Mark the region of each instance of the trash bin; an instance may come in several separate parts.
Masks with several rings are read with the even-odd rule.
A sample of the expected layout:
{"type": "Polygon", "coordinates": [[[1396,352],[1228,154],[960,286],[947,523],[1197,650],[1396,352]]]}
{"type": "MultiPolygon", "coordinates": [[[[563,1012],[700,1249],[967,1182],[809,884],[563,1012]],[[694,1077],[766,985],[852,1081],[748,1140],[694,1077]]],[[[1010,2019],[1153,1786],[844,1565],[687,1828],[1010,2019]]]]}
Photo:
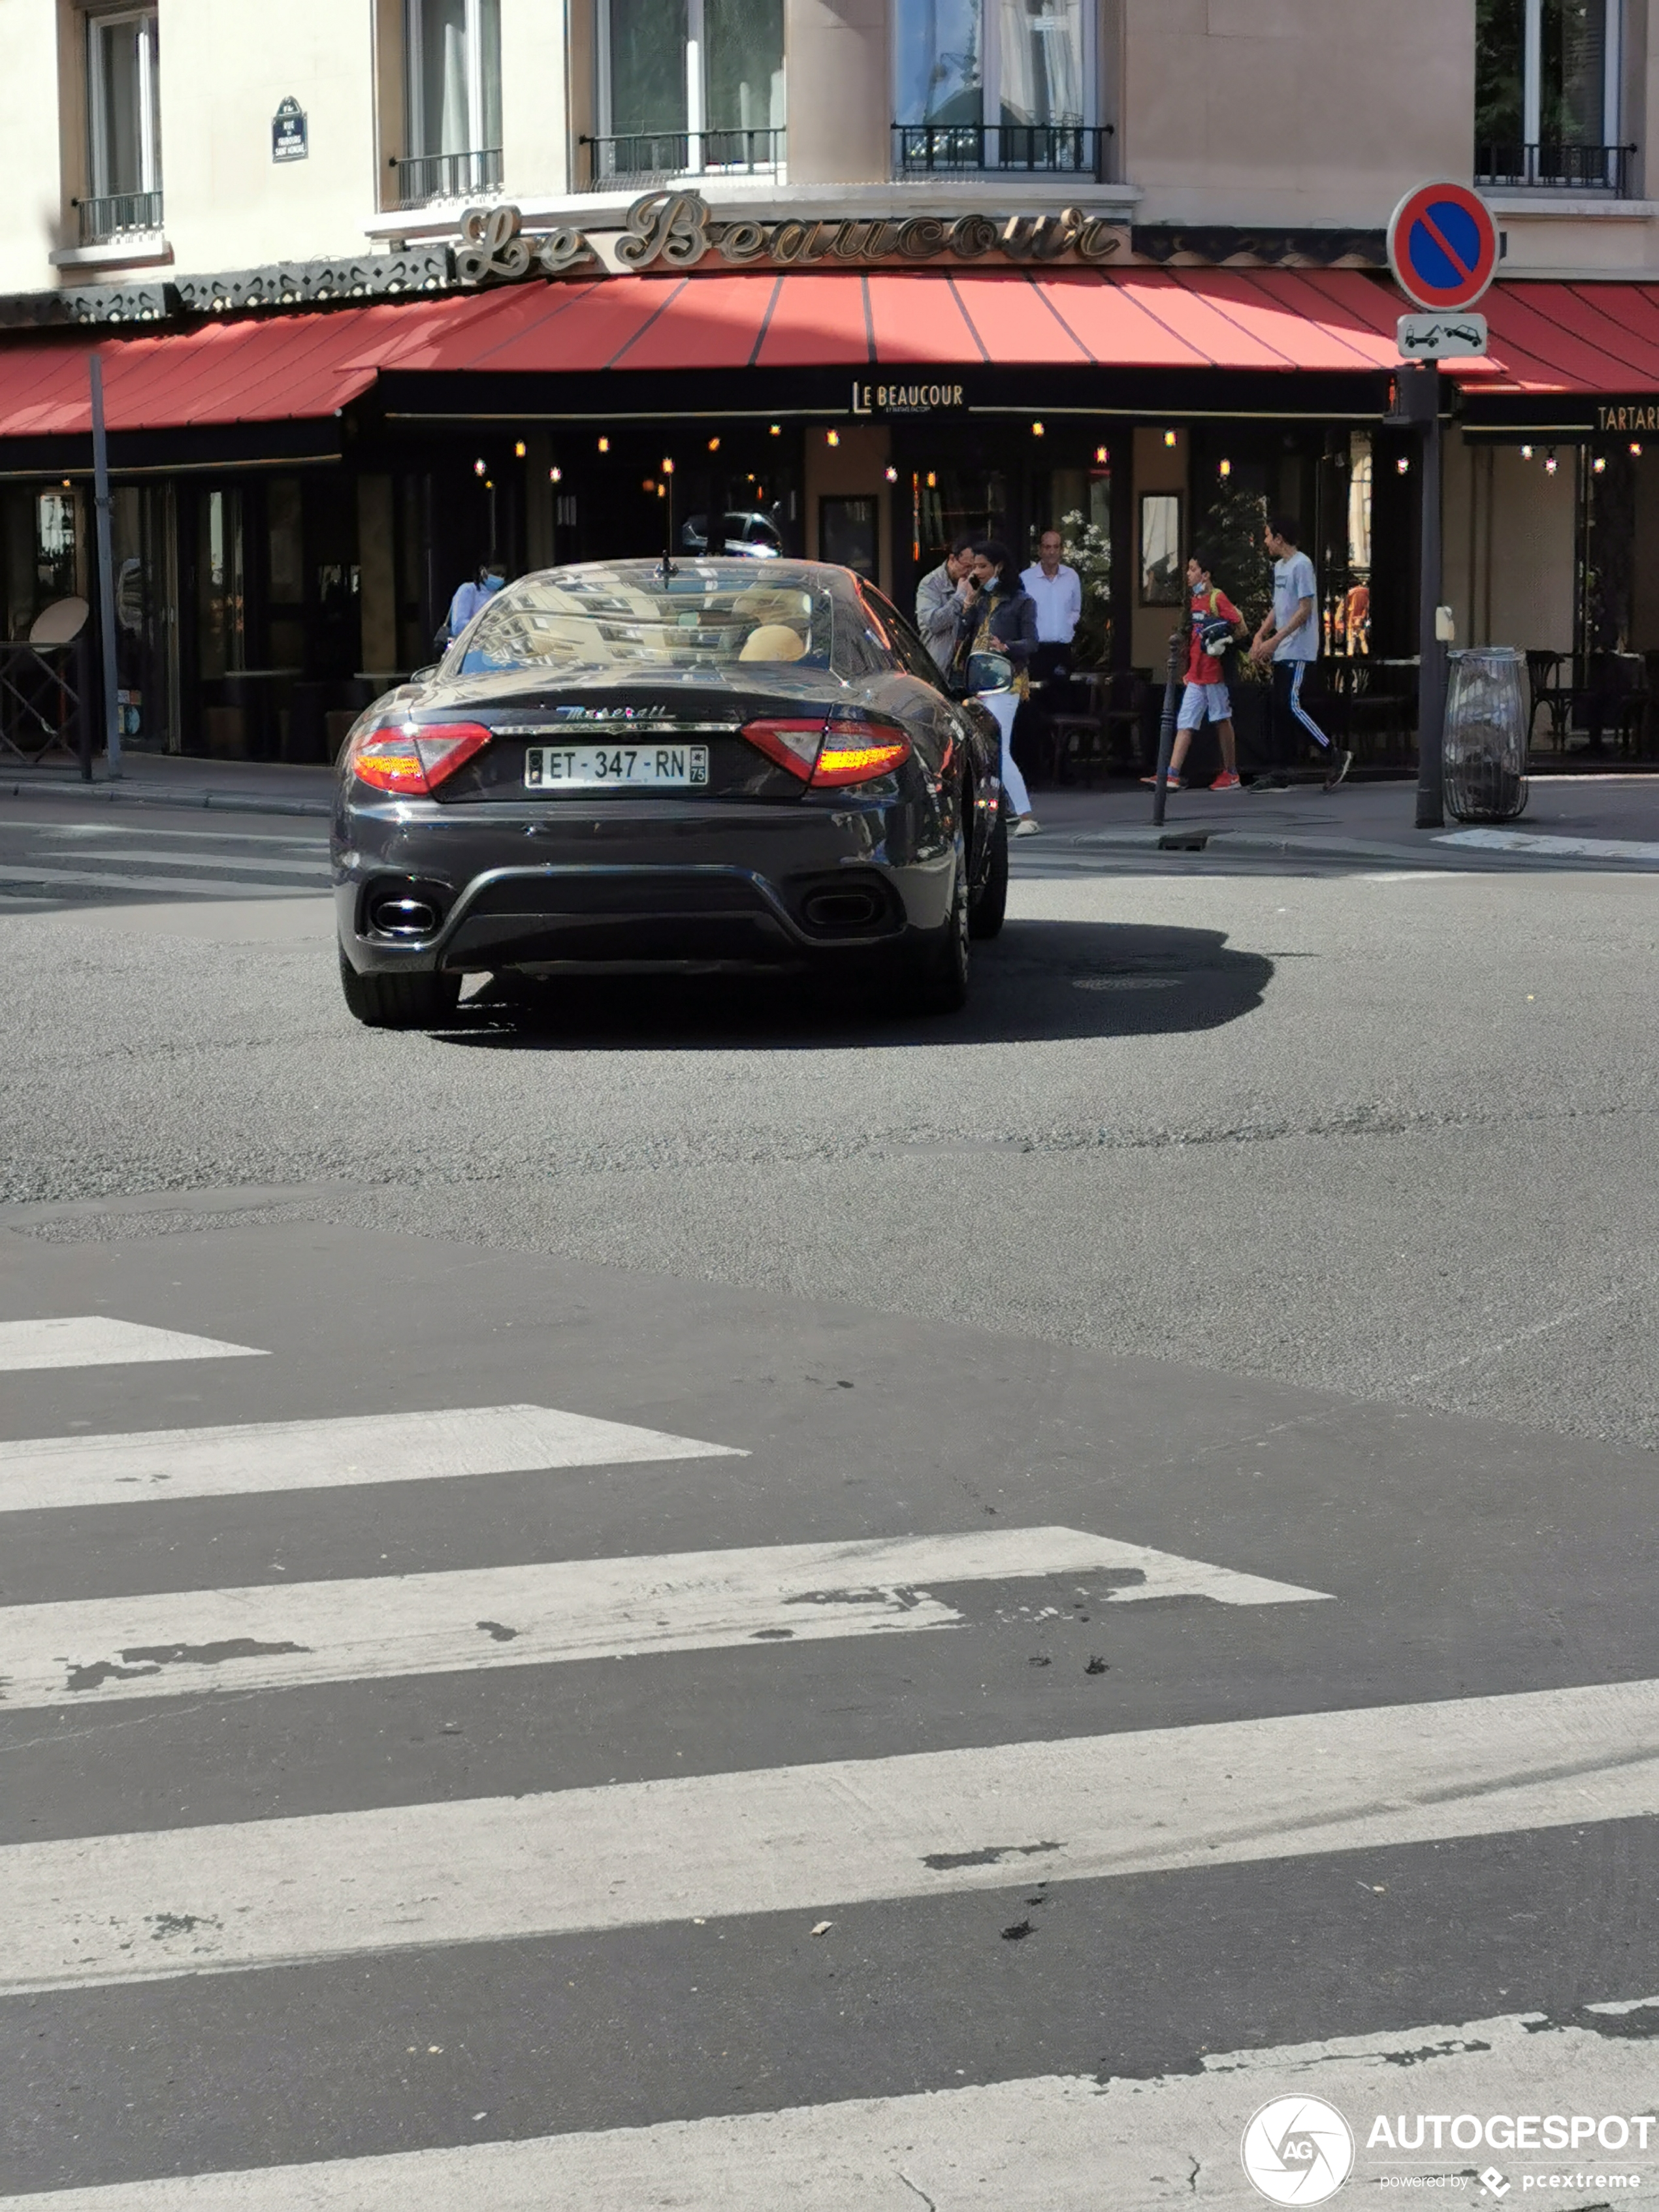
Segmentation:
{"type": "Polygon", "coordinates": [[[1449,812],[1462,821],[1499,821],[1520,816],[1528,804],[1528,787],[1525,772],[1528,737],[1522,653],[1510,647],[1487,647],[1454,651],[1443,740],[1444,799],[1449,812]]]}

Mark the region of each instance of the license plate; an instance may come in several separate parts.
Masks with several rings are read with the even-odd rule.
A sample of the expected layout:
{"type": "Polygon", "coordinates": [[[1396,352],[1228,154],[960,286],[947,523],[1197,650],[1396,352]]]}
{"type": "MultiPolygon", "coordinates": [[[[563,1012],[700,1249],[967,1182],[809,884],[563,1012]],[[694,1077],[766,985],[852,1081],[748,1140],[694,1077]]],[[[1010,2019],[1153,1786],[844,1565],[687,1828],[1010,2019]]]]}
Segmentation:
{"type": "Polygon", "coordinates": [[[526,753],[525,785],[530,789],[685,788],[708,786],[709,749],[704,744],[644,743],[617,745],[529,746],[526,753]]]}

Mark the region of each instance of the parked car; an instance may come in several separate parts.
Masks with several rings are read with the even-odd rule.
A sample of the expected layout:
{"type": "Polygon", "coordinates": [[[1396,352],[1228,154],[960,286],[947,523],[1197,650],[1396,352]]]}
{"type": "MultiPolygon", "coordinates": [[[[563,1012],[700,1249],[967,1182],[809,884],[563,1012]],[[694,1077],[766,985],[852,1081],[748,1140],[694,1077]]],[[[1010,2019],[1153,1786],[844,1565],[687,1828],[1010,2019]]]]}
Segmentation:
{"type": "MultiPolygon", "coordinates": [[[[477,613],[438,665],[375,702],[356,723],[342,755],[332,841],[342,983],[351,1012],[371,1026],[431,1027],[450,1016],[466,974],[860,968],[920,1011],[960,1007],[969,988],[969,939],[1000,929],[1006,896],[1007,848],[996,721],[975,699],[951,696],[930,653],[889,601],[850,571],[824,564],[720,559],[588,564],[530,574],[507,586],[477,613]]],[[[1007,663],[991,654],[969,673],[975,690],[1007,681],[1007,663]]]]}
{"type": "MultiPolygon", "coordinates": [[[[774,518],[763,511],[727,512],[714,518],[715,533],[720,542],[714,551],[733,556],[770,559],[782,556],[782,538],[774,518]]],[[[702,513],[688,516],[681,526],[681,543],[685,550],[701,555],[709,553],[709,518],[702,513]]]]}

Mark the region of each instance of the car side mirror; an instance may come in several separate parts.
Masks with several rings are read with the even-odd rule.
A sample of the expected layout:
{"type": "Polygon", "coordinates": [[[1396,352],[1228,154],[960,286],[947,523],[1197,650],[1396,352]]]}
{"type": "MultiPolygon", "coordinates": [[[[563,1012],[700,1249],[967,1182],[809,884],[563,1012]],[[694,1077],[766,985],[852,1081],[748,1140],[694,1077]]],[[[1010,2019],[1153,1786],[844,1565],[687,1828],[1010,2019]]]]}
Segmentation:
{"type": "Polygon", "coordinates": [[[971,653],[967,660],[966,690],[969,695],[1005,690],[1012,687],[1014,677],[1013,663],[1006,654],[988,651],[971,653]]]}
{"type": "Polygon", "coordinates": [[[436,677],[440,664],[433,664],[413,671],[405,680],[411,684],[423,684],[436,677]]]}

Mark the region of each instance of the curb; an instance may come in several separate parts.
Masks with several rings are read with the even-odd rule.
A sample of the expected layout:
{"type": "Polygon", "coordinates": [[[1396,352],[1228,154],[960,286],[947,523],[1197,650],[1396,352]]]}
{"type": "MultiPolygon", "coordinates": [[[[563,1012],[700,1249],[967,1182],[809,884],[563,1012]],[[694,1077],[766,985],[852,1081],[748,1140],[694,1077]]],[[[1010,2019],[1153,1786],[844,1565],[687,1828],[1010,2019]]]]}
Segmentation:
{"type": "Polygon", "coordinates": [[[14,781],[0,786],[0,795],[22,799],[42,797],[81,802],[91,799],[106,803],[256,813],[328,819],[334,811],[330,802],[210,790],[172,791],[162,786],[134,784],[118,787],[109,783],[64,785],[14,781]]]}

